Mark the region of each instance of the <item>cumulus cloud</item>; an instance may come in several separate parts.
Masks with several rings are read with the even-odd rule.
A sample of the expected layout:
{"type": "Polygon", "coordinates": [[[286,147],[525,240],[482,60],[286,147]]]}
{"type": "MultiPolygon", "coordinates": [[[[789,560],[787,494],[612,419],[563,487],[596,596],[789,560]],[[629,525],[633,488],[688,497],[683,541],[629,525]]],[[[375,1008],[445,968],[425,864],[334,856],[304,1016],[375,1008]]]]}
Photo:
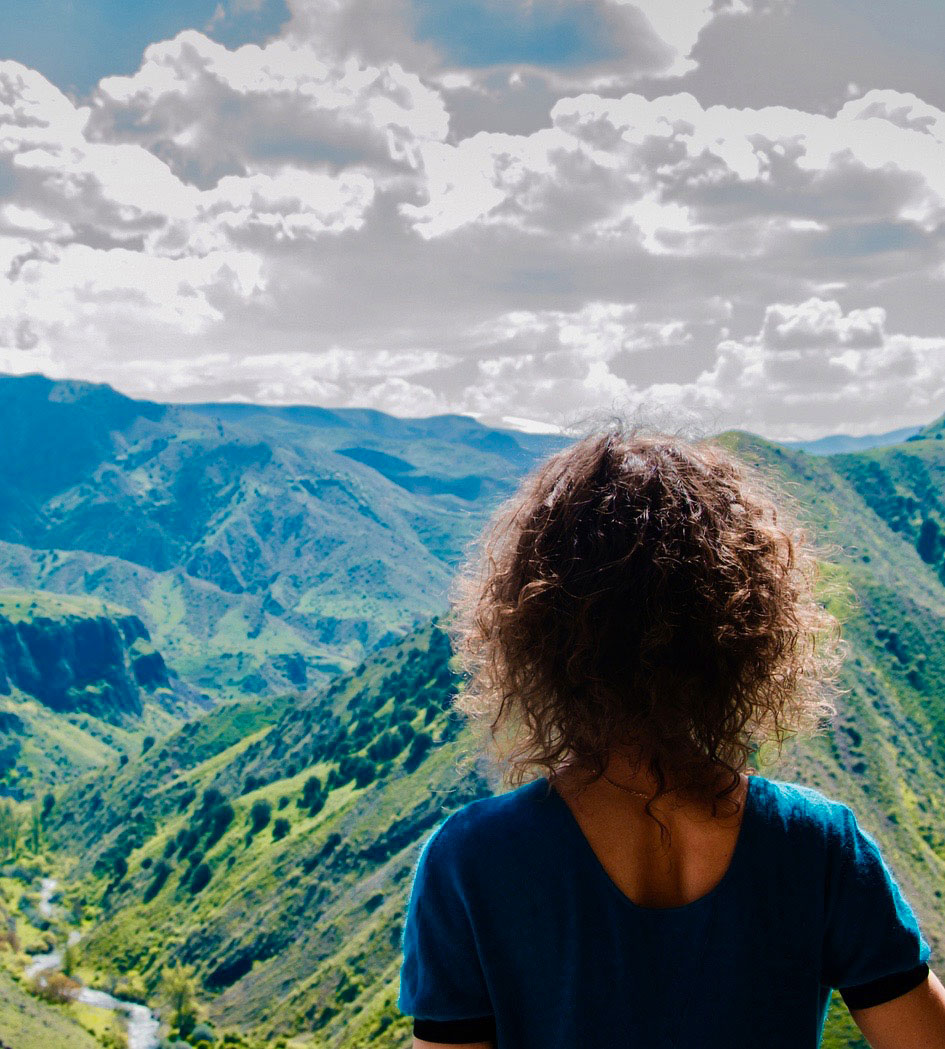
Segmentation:
{"type": "Polygon", "coordinates": [[[879,347],[884,344],[886,312],[882,307],[852,310],[844,315],[838,302],[812,298],[798,305],[772,304],[767,309],[760,339],[769,350],[799,350],[829,348],[845,348],[862,349],[879,347]]]}
{"type": "MultiPolygon", "coordinates": [[[[600,303],[573,314],[512,314],[494,330],[493,354],[480,360],[480,381],[466,391],[471,407],[495,420],[513,418],[516,406],[528,404],[531,418],[564,427],[589,412],[607,408],[692,422],[704,428],[739,427],[783,439],[807,439],[824,431],[818,415],[846,432],[876,432],[936,414],[945,396],[945,338],[925,338],[885,332],[885,311],[878,307],[844,311],[836,301],[815,298],[802,302],[769,304],[758,332],[740,339],[724,338],[707,347],[708,326],[640,324],[626,308],[600,303]],[[648,374],[648,361],[685,347],[707,362],[700,370],[676,366],[672,380],[648,374]]],[[[725,316],[728,304],[718,303],[719,316],[725,316]]]]}
{"type": "Polygon", "coordinates": [[[945,339],[886,333],[884,309],[878,307],[844,313],[836,301],[813,299],[792,305],[772,304],[767,308],[761,331],[754,337],[721,341],[716,362],[680,394],[683,403],[739,415],[741,427],[777,436],[805,438],[815,435],[819,427],[803,421],[803,417],[832,414],[841,429],[874,432],[938,415],[945,400],[945,339]]]}
{"type": "Polygon", "coordinates": [[[98,140],[135,142],[160,157],[181,179],[207,188],[224,175],[242,176],[255,171],[271,172],[285,165],[332,170],[366,164],[389,175],[415,167],[415,145],[420,141],[445,137],[449,119],[440,95],[398,64],[367,66],[352,55],[334,64],[308,43],[279,38],[265,46],[245,45],[232,51],[197,32],[188,31],[146,49],[140,69],[133,76],[104,78],[90,101],[89,135],[98,140]]]}
{"type": "Polygon", "coordinates": [[[832,117],[775,107],[755,110],[715,106],[705,110],[691,94],[677,94],[650,100],[634,92],[615,99],[589,93],[558,101],[550,112],[551,127],[526,135],[481,132],[455,145],[439,142],[422,144],[428,201],[420,205],[404,204],[401,209],[423,236],[439,236],[471,222],[508,223],[522,229],[560,227],[563,221],[589,236],[622,234],[643,237],[653,251],[726,253],[726,249],[763,251],[772,230],[823,232],[825,219],[864,223],[897,222],[913,224],[917,232],[938,233],[945,199],[945,147],[932,134],[873,115],[868,120],[851,104],[832,117]]]}

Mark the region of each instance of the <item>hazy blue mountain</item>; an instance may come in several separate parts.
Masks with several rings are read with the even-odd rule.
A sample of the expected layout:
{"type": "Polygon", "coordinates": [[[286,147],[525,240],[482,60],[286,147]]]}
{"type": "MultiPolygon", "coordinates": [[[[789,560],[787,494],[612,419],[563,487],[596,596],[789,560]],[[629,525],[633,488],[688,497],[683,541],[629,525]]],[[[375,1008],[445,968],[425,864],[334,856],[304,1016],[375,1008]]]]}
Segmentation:
{"type": "Polygon", "coordinates": [[[5,422],[0,460],[0,585],[99,596],[126,606],[143,620],[163,655],[185,680],[210,697],[316,684],[445,606],[447,587],[466,540],[529,464],[563,439],[494,430],[459,415],[404,420],[375,411],[241,405],[164,405],[127,398],[107,386],[34,376],[0,376],[0,408],[5,422]]]}
{"type": "Polygon", "coordinates": [[[783,446],[813,454],[824,455],[865,450],[874,447],[901,443],[919,432],[920,427],[915,426],[898,429],[881,434],[857,436],[840,434],[832,435],[809,441],[788,441],[780,442],[783,446]]]}

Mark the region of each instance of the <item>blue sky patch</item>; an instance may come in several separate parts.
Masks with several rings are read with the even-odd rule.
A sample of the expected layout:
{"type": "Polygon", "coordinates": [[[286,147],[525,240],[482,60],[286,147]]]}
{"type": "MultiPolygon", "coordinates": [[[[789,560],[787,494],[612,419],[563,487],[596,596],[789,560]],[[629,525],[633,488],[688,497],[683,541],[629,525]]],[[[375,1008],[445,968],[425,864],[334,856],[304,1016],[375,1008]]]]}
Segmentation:
{"type": "MultiPolygon", "coordinates": [[[[134,0],[15,0],[0,0],[0,59],[13,59],[37,70],[63,90],[85,95],[103,76],[132,73],[139,67],[143,50],[153,42],[168,39],[187,28],[204,29],[214,16],[218,0],[167,0],[145,3],[134,0]]],[[[231,0],[224,0],[225,17],[216,21],[206,34],[231,48],[247,42],[260,42],[277,31],[289,16],[285,0],[262,0],[259,10],[248,10],[246,3],[233,10],[231,0]]]]}
{"type": "Polygon", "coordinates": [[[539,0],[533,4],[518,0],[414,0],[417,38],[434,42],[451,63],[473,67],[519,62],[554,67],[576,66],[619,56],[609,37],[608,27],[596,5],[583,0],[577,3],[564,3],[559,0],[539,0]]]}

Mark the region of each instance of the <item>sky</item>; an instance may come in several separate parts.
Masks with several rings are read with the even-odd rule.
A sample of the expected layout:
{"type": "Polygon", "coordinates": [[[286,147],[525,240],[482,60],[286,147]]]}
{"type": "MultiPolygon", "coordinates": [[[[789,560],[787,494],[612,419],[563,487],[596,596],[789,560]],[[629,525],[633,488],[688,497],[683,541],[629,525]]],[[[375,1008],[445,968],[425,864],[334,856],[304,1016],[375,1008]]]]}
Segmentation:
{"type": "Polygon", "coordinates": [[[165,401],[247,401],[373,407],[405,417],[460,412],[490,424],[551,431],[608,411],[710,433],[737,426],[779,440],[875,433],[928,422],[945,412],[945,9],[939,0],[866,5],[859,0],[186,0],[134,5],[120,0],[0,2],[0,372],[103,381],[132,396],[165,401]]]}

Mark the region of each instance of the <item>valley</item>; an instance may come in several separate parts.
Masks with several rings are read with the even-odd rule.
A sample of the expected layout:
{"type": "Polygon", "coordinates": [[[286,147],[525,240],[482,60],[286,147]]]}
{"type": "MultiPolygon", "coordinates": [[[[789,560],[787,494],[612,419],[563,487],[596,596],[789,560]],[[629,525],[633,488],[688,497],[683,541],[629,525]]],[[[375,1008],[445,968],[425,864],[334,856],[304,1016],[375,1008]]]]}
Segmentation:
{"type": "MultiPolygon", "coordinates": [[[[448,583],[466,544],[498,500],[550,445],[457,419],[399,420],[368,413],[230,405],[177,407],[114,400],[99,388],[45,388],[82,454],[41,485],[5,466],[0,538],[0,706],[0,756],[7,755],[2,789],[24,821],[12,845],[0,819],[0,889],[20,950],[0,951],[0,1033],[6,1001],[17,995],[75,1029],[77,1049],[109,1044],[101,1021],[37,999],[21,981],[30,957],[61,948],[71,930],[81,933],[69,964],[85,984],[154,1010],[168,1045],[236,1046],[252,1049],[404,1049],[410,1022],[396,1012],[400,929],[413,868],[423,839],[449,811],[503,788],[450,701],[462,686],[445,633],[448,583]],[[8,653],[29,647],[31,637],[56,651],[32,677],[8,653]],[[42,928],[41,894],[48,878],[58,879],[61,929],[42,928]],[[187,1003],[172,1036],[168,986],[175,974],[187,1003]],[[75,655],[87,635],[109,656],[79,669],[75,655]]],[[[899,444],[815,456],[736,431],[718,438],[772,478],[797,502],[828,562],[822,598],[841,619],[850,649],[837,716],[822,734],[754,755],[765,776],[809,784],[851,805],[882,847],[933,948],[933,967],[945,950],[945,455],[939,422],[899,444]]],[[[825,1049],[864,1046],[838,998],[828,1021],[825,1049]]]]}

